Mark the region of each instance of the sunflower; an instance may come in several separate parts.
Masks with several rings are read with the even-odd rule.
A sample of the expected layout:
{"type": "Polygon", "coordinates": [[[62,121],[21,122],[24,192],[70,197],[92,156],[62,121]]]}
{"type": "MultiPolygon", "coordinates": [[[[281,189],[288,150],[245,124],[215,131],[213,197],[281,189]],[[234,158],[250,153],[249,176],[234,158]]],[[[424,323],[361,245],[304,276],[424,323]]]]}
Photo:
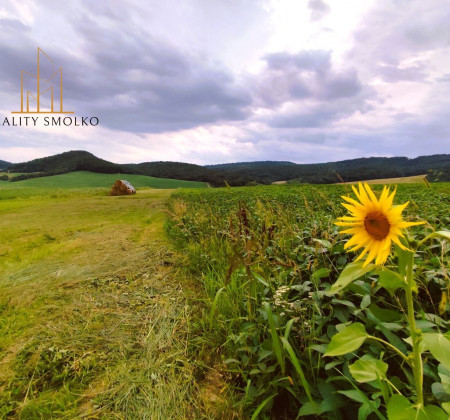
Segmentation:
{"type": "Polygon", "coordinates": [[[401,249],[408,250],[401,242],[400,238],[404,236],[401,229],[425,223],[426,222],[407,222],[402,219],[401,213],[407,206],[409,202],[401,205],[393,206],[393,201],[396,190],[391,193],[389,188],[384,187],[379,199],[375,195],[368,184],[363,185],[359,183],[358,189],[352,185],[353,190],[359,202],[347,196],[341,196],[347,202],[342,204],[348,210],[351,216],[339,217],[340,221],[334,223],[337,225],[348,227],[340,233],[353,235],[347,242],[344,247],[347,251],[354,251],[364,248],[355,261],[357,261],[367,255],[364,266],[368,265],[371,261],[375,260],[375,265],[381,265],[385,263],[390,253],[392,242],[399,246],[401,249]]]}

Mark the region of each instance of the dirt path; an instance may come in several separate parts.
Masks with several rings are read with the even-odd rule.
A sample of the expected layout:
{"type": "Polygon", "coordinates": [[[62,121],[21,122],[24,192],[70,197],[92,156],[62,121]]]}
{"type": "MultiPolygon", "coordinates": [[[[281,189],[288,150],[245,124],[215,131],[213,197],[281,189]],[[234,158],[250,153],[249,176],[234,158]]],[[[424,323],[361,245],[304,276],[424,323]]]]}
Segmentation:
{"type": "Polygon", "coordinates": [[[201,408],[197,399],[196,368],[187,349],[188,326],[192,311],[189,299],[195,292],[194,287],[180,272],[180,259],[170,248],[163,227],[165,219],[164,206],[171,190],[145,190],[132,197],[81,196],[76,194],[65,198],[42,197],[0,201],[0,417],[47,418],[132,418],[146,419],[201,418],[201,408]]]}

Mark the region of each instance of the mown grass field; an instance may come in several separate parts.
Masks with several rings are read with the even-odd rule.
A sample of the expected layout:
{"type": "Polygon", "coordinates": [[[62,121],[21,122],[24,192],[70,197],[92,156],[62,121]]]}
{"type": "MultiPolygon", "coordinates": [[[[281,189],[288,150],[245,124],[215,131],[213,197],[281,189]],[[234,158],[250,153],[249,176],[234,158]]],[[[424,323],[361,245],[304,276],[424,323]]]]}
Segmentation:
{"type": "MultiPolygon", "coordinates": [[[[424,175],[418,175],[406,177],[393,178],[379,179],[375,179],[364,181],[365,182],[369,184],[376,184],[387,185],[392,184],[409,184],[411,183],[416,184],[425,183],[426,178],[426,174],[424,175]]],[[[344,183],[347,184],[356,184],[359,182],[347,182],[349,183],[344,183]]]]}
{"type": "Polygon", "coordinates": [[[50,189],[16,189],[13,197],[0,194],[0,418],[44,419],[105,418],[137,418],[141,419],[202,418],[204,407],[199,398],[199,370],[187,348],[189,324],[195,305],[190,304],[191,296],[198,297],[190,277],[181,274],[182,262],[167,242],[163,224],[167,217],[163,211],[171,190],[142,189],[134,196],[110,197],[94,188],[68,189],[56,194],[50,189]]]}

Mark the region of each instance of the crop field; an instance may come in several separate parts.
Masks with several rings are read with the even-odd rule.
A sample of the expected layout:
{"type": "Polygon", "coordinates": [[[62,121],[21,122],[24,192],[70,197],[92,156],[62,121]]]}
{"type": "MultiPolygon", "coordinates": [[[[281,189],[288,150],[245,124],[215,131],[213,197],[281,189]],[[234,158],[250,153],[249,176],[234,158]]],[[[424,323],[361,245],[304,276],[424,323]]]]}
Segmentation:
{"type": "MultiPolygon", "coordinates": [[[[351,186],[291,186],[287,185],[174,193],[170,202],[172,221],[169,230],[173,239],[189,259],[192,274],[200,280],[208,299],[195,345],[227,379],[228,388],[234,396],[238,417],[291,419],[301,417],[339,419],[400,419],[414,417],[447,419],[450,407],[450,335],[448,331],[449,300],[448,245],[450,221],[450,184],[433,184],[431,189],[418,185],[399,185],[394,205],[410,201],[404,213],[405,221],[427,221],[422,225],[409,228],[409,246],[414,247],[431,232],[442,231],[440,235],[428,239],[416,252],[414,265],[409,265],[414,279],[404,272],[405,258],[413,254],[396,247],[383,268],[354,262],[357,253],[347,253],[343,248],[348,237],[339,234],[335,221],[346,213],[341,195],[353,196],[351,186]],[[424,361],[422,370],[418,361],[410,362],[419,352],[424,361]],[[413,310],[416,324],[411,333],[409,329],[413,310]]],[[[380,196],[381,188],[374,186],[375,195],[380,196]]]]}
{"type": "MultiPolygon", "coordinates": [[[[81,172],[74,183],[64,182],[54,189],[43,178],[0,185],[0,418],[179,419],[290,419],[294,418],[343,419],[402,418],[391,415],[402,411],[412,418],[416,415],[417,381],[413,358],[417,355],[419,338],[423,369],[423,395],[418,418],[446,419],[450,401],[449,318],[448,230],[450,226],[450,183],[399,185],[394,204],[409,203],[403,214],[404,220],[427,222],[407,229],[411,249],[425,239],[416,252],[410,290],[404,282],[405,253],[396,247],[383,267],[353,263],[358,253],[347,253],[344,248],[348,236],[339,234],[336,218],[347,215],[341,195],[354,196],[350,185],[292,185],[174,190],[144,188],[127,176],[139,189],[135,196],[109,197],[107,188],[79,183],[81,172]],[[411,303],[414,311],[416,334],[410,337],[411,303]]],[[[375,194],[380,198],[381,186],[374,186],[375,194]]]]}

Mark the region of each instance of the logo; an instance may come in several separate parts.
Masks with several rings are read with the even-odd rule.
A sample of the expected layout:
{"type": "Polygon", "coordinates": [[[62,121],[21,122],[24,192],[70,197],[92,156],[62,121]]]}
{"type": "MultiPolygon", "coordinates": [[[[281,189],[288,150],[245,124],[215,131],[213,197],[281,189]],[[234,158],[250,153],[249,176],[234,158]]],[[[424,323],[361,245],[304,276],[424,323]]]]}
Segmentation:
{"type": "Polygon", "coordinates": [[[21,70],[20,111],[12,111],[11,114],[20,114],[11,118],[5,117],[1,126],[19,127],[38,126],[66,127],[73,126],[77,127],[82,126],[97,126],[99,123],[99,117],[81,117],[61,116],[61,114],[74,114],[74,111],[65,111],[63,103],[63,71],[62,67],[56,68],[55,62],[39,46],[37,49],[37,73],[33,74],[25,70],[21,70]],[[59,114],[60,116],[55,115],[42,117],[32,114],[59,114]]]}
{"type": "Polygon", "coordinates": [[[44,113],[65,114],[73,114],[73,111],[63,111],[63,71],[62,67],[56,70],[54,61],[39,47],[37,49],[37,74],[35,75],[23,70],[21,72],[21,110],[11,112],[14,114],[40,114],[44,113]],[[35,97],[28,89],[26,92],[26,110],[24,110],[24,74],[36,79],[37,85],[35,97]],[[45,60],[45,57],[52,66],[51,75],[47,78],[41,78],[41,54],[45,60]],[[51,110],[42,110],[42,99],[47,97],[50,94],[50,100],[51,110]],[[30,111],[30,98],[36,102],[36,111],[30,111]],[[55,106],[54,106],[55,94],[59,97],[59,106],[55,112],[55,106]],[[45,89],[50,83],[52,85],[45,89]]]}

